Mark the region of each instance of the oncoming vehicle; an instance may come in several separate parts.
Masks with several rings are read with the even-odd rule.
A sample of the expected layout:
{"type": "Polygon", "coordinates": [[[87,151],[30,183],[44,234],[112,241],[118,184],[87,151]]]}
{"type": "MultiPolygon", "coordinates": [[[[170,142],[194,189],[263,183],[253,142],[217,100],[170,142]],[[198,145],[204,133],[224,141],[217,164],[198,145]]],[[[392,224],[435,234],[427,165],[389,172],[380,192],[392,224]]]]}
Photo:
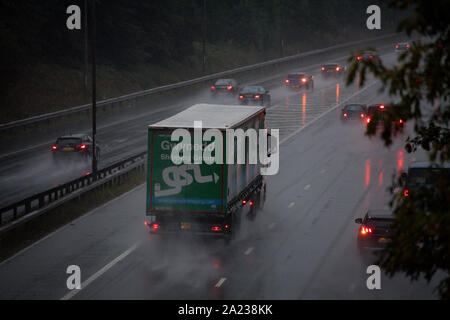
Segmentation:
{"type": "Polygon", "coordinates": [[[446,181],[450,181],[450,163],[446,163],[442,166],[428,161],[412,162],[408,169],[407,173],[403,173],[402,176],[405,186],[402,194],[406,197],[409,197],[411,193],[417,192],[421,188],[432,188],[438,183],[439,179],[446,179],[446,181]]]}
{"type": "Polygon", "coordinates": [[[342,121],[355,119],[359,120],[363,120],[366,116],[367,112],[367,106],[364,104],[346,104],[343,109],[342,107],[341,115],[341,119],[342,121]]]}
{"type": "Polygon", "coordinates": [[[309,90],[313,90],[314,86],[314,82],[313,77],[312,75],[308,75],[304,73],[300,72],[296,72],[294,73],[290,73],[285,80],[285,85],[289,88],[305,88],[309,90]]]}
{"type": "Polygon", "coordinates": [[[238,83],[235,79],[218,79],[210,88],[211,93],[213,96],[232,95],[234,95],[233,96],[237,94],[239,90],[238,83]]]}
{"type": "Polygon", "coordinates": [[[339,76],[343,75],[346,70],[346,67],[341,65],[337,63],[328,63],[321,66],[321,73],[322,77],[329,78],[327,77],[334,76],[339,76]]]}
{"type": "Polygon", "coordinates": [[[392,213],[390,211],[381,209],[382,210],[369,210],[363,218],[356,218],[354,222],[361,225],[358,231],[357,240],[358,249],[362,251],[369,248],[382,248],[390,241],[391,237],[391,226],[394,220],[392,213]]]}
{"type": "Polygon", "coordinates": [[[395,46],[395,51],[398,52],[403,52],[409,50],[410,45],[408,44],[410,43],[397,43],[395,46]]]}
{"type": "MultiPolygon", "coordinates": [[[[85,134],[72,134],[59,137],[56,141],[51,148],[53,158],[56,162],[60,161],[75,160],[84,160],[86,161],[92,158],[93,154],[93,140],[89,135],[85,134]]],[[[98,145],[96,147],[96,156],[98,160],[100,153],[100,149],[98,145]]]]}
{"type": "MultiPolygon", "coordinates": [[[[385,117],[387,117],[387,112],[389,112],[390,108],[388,105],[382,104],[373,104],[368,107],[367,111],[366,122],[367,126],[370,122],[376,121],[375,125],[378,127],[382,127],[385,120],[385,117]]],[[[404,120],[397,116],[392,120],[392,125],[394,126],[398,126],[399,128],[403,128],[404,126],[404,120]]]]}
{"type": "Polygon", "coordinates": [[[238,99],[239,99],[239,103],[242,105],[253,104],[257,104],[263,106],[270,106],[271,100],[270,92],[263,87],[261,86],[246,86],[240,91],[238,99]]]}

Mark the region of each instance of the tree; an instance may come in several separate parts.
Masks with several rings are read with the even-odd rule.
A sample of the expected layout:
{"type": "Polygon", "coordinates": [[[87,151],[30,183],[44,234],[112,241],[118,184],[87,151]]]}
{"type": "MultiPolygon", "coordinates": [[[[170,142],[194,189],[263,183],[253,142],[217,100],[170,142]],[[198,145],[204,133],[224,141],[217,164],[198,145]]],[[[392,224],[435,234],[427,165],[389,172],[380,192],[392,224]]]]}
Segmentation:
{"type": "MultiPolygon", "coordinates": [[[[430,160],[441,165],[448,163],[450,156],[450,133],[449,129],[450,109],[449,105],[450,91],[450,26],[447,21],[450,11],[450,1],[438,0],[431,2],[427,0],[386,0],[391,8],[399,9],[410,14],[397,26],[397,32],[403,32],[420,39],[413,42],[410,49],[400,55],[398,59],[398,64],[387,68],[379,58],[356,63],[353,55],[348,61],[352,62],[347,79],[347,84],[353,83],[357,74],[360,78],[360,85],[364,84],[368,71],[381,81],[383,90],[387,89],[391,96],[396,96],[399,101],[392,104],[393,108],[384,121],[381,136],[387,146],[392,143],[392,137],[399,131],[398,127],[392,128],[391,120],[399,117],[414,124],[414,137],[405,140],[405,148],[407,152],[415,152],[419,147],[428,152],[430,160]],[[435,109],[429,114],[430,106],[435,109]]],[[[413,282],[422,276],[428,281],[437,276],[440,281],[436,289],[441,299],[450,299],[450,180],[448,176],[441,176],[433,188],[422,188],[412,196],[404,197],[401,192],[402,180],[399,176],[395,178],[390,189],[392,194],[391,206],[395,215],[392,240],[380,254],[377,262],[389,276],[404,272],[413,282]]],[[[375,124],[373,120],[367,128],[366,135],[373,136],[377,134],[375,124]]]]}

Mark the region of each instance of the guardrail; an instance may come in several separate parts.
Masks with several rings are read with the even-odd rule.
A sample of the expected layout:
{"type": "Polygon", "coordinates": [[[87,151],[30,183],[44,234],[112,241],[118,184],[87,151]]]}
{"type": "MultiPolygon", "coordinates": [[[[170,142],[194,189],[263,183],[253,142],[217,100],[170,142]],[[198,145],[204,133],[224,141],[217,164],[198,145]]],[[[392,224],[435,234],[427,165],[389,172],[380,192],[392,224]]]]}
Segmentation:
{"type": "Polygon", "coordinates": [[[96,173],[87,175],[26,198],[26,199],[13,203],[0,209],[0,234],[17,226],[53,208],[94,189],[110,186],[113,184],[119,184],[134,170],[141,172],[145,171],[145,167],[146,151],[140,153],[111,165],[100,170],[96,173]],[[7,215],[6,219],[3,218],[7,215]]]}
{"type": "MultiPolygon", "coordinates": [[[[98,107],[119,103],[141,98],[152,94],[190,86],[219,78],[259,69],[292,61],[307,56],[355,45],[397,36],[400,34],[398,33],[393,33],[387,35],[361,40],[346,43],[310,51],[290,56],[272,60],[256,64],[241,67],[213,74],[172,84],[162,86],[141,91],[121,96],[100,101],[97,104],[98,107]]],[[[0,131],[22,126],[33,124],[42,121],[47,121],[55,118],[89,110],[93,104],[86,104],[84,105],[36,116],[7,123],[3,124],[0,124],[0,131]]]]}

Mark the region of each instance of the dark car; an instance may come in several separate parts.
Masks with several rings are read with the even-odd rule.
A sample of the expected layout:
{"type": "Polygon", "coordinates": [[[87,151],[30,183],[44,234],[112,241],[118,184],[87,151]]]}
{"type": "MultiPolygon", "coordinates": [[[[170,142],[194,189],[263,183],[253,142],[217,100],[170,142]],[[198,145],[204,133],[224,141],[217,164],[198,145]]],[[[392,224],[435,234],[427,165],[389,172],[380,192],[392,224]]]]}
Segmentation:
{"type": "Polygon", "coordinates": [[[285,80],[285,85],[289,88],[305,88],[309,90],[313,90],[314,86],[314,82],[313,77],[312,75],[308,75],[304,73],[300,72],[296,72],[294,73],[290,73],[285,80]]]}
{"type": "Polygon", "coordinates": [[[367,106],[364,104],[347,104],[342,108],[341,115],[341,120],[345,121],[346,120],[351,120],[353,119],[362,120],[366,117],[367,111],[367,106]]]}
{"type": "Polygon", "coordinates": [[[358,247],[361,251],[367,248],[382,248],[390,241],[391,237],[391,228],[394,218],[390,211],[384,210],[369,210],[366,214],[364,218],[356,218],[354,222],[361,225],[358,232],[357,241],[358,247]]]}
{"type": "MultiPolygon", "coordinates": [[[[58,137],[56,141],[52,146],[52,153],[54,161],[73,160],[88,160],[92,158],[93,154],[93,140],[89,135],[85,134],[74,134],[58,137]]],[[[98,145],[96,147],[96,155],[98,160],[100,153],[100,149],[98,145]]]]}
{"type": "Polygon", "coordinates": [[[422,188],[431,188],[435,186],[441,178],[447,180],[445,181],[450,181],[450,163],[445,163],[441,165],[427,161],[423,161],[419,162],[415,162],[411,163],[408,169],[407,173],[401,174],[404,180],[404,187],[403,194],[405,197],[409,197],[411,192],[415,192],[422,188]]]}
{"type": "Polygon", "coordinates": [[[235,96],[239,91],[238,83],[236,80],[232,79],[219,79],[210,87],[211,93],[214,96],[231,95],[235,96]]]}
{"type": "Polygon", "coordinates": [[[268,90],[261,86],[246,86],[240,91],[239,96],[239,103],[242,104],[258,104],[263,105],[270,106],[271,98],[271,97],[268,90]]]}
{"type": "MultiPolygon", "coordinates": [[[[368,124],[374,121],[376,121],[376,126],[383,126],[384,120],[387,115],[387,113],[390,108],[388,105],[382,104],[373,104],[368,107],[367,111],[366,122],[368,124]]],[[[404,127],[404,120],[397,116],[396,115],[392,121],[392,124],[402,128],[404,127]]]]}
{"type": "Polygon", "coordinates": [[[337,63],[328,63],[321,66],[321,73],[322,77],[339,76],[343,75],[346,70],[346,67],[341,65],[337,63]]]}
{"type": "Polygon", "coordinates": [[[371,60],[372,59],[378,56],[377,55],[374,51],[366,51],[356,57],[357,61],[371,60]]]}
{"type": "Polygon", "coordinates": [[[402,43],[397,43],[395,46],[395,51],[398,52],[403,52],[409,50],[410,45],[409,44],[409,43],[404,42],[402,43]]]}

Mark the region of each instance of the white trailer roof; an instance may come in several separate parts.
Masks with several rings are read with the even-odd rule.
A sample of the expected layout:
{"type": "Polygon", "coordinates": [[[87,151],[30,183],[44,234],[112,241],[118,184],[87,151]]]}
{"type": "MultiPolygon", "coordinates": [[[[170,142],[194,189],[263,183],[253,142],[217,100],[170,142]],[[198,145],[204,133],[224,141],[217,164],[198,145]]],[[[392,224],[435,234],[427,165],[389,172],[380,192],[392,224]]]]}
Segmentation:
{"type": "Polygon", "coordinates": [[[171,117],[148,126],[151,128],[194,128],[194,121],[202,121],[202,127],[207,129],[211,128],[224,129],[232,128],[244,122],[256,114],[264,110],[264,107],[251,106],[231,105],[201,104],[196,104],[181,112],[171,117]]]}

